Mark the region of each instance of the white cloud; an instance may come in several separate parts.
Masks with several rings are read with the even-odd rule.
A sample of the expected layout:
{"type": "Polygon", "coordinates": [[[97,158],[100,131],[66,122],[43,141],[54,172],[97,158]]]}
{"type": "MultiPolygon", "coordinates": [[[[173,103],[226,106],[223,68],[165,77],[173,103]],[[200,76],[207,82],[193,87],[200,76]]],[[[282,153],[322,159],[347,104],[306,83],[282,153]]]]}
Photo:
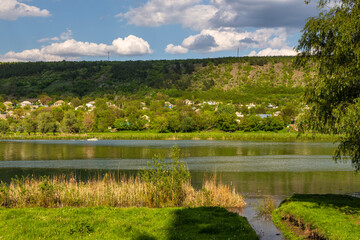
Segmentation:
{"type": "Polygon", "coordinates": [[[58,41],[63,40],[61,41],[72,39],[72,31],[69,29],[68,28],[65,32],[61,33],[59,37],[55,36],[57,37],[45,38],[39,39],[38,42],[47,42],[58,41]]]}
{"type": "Polygon", "coordinates": [[[12,51],[0,56],[0,62],[36,61],[50,61],[73,60],[79,59],[84,56],[91,57],[96,57],[107,56],[109,52],[114,55],[123,56],[138,56],[152,53],[150,46],[145,40],[132,35],[131,35],[123,39],[121,37],[114,40],[111,45],[100,43],[100,44],[88,42],[77,41],[73,39],[70,39],[60,43],[53,43],[38,49],[25,50],[18,53],[12,51]]]}
{"type": "MultiPolygon", "coordinates": [[[[199,34],[190,36],[183,40],[182,44],[179,46],[169,45],[165,51],[169,53],[169,49],[182,49],[182,51],[189,50],[197,52],[206,53],[224,51],[240,49],[254,49],[275,48],[289,48],[287,45],[287,34],[285,28],[281,28],[259,29],[253,32],[243,31],[233,28],[224,28],[220,29],[207,29],[200,32],[199,34]]],[[[175,54],[178,52],[171,52],[175,54]]]]}
{"type": "Polygon", "coordinates": [[[49,11],[45,9],[41,10],[40,8],[22,3],[17,0],[1,0],[0,3],[0,19],[7,20],[15,20],[19,18],[20,17],[46,17],[50,16],[50,12],[49,11]]]}
{"type": "Polygon", "coordinates": [[[222,27],[253,27],[262,28],[285,27],[302,27],[308,17],[317,15],[315,4],[307,5],[302,1],[296,0],[212,0],[208,1],[196,0],[149,0],[142,6],[130,9],[127,12],[118,14],[117,17],[127,19],[128,23],[140,26],[158,26],[177,23],[181,24],[185,27],[198,30],[209,29],[216,29],[222,27]]]}
{"type": "Polygon", "coordinates": [[[149,0],[145,5],[137,8],[132,8],[127,12],[116,15],[116,17],[128,19],[128,23],[133,24],[137,26],[151,26],[155,27],[167,24],[177,23],[181,23],[185,27],[200,29],[209,24],[209,19],[215,16],[217,10],[214,6],[210,5],[206,5],[198,4],[202,0],[149,0]]]}
{"type": "Polygon", "coordinates": [[[277,49],[267,48],[262,50],[258,52],[254,51],[250,51],[252,52],[248,55],[250,56],[293,56],[297,55],[298,52],[297,52],[293,49],[289,47],[286,47],[281,49],[277,49]]]}
{"type": "Polygon", "coordinates": [[[181,46],[175,46],[172,44],[168,44],[165,50],[166,53],[175,54],[184,54],[188,53],[188,49],[181,46]]]}

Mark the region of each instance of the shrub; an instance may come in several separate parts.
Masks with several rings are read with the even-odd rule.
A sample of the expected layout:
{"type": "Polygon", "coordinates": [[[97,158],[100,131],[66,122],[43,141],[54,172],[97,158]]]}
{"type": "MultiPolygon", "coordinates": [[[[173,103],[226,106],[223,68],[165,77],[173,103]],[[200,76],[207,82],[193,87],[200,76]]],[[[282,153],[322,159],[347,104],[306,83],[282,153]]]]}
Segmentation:
{"type": "Polygon", "coordinates": [[[142,170],[140,174],[141,179],[146,187],[146,193],[149,206],[158,207],[163,206],[169,204],[176,206],[181,206],[186,196],[184,187],[190,184],[190,173],[185,162],[181,160],[181,153],[180,149],[176,146],[171,148],[171,163],[166,163],[163,157],[155,155],[151,162],[148,163],[148,167],[142,170]]]}

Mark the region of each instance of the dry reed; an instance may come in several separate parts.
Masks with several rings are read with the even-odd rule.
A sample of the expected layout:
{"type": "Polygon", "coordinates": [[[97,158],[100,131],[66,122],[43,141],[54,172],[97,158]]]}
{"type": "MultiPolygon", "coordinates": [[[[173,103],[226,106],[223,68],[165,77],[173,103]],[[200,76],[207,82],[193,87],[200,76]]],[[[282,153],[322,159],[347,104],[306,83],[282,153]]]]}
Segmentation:
{"type": "Polygon", "coordinates": [[[215,178],[209,180],[205,180],[202,189],[198,190],[194,189],[189,182],[181,184],[183,196],[181,201],[166,196],[167,193],[156,188],[156,185],[145,183],[138,177],[123,177],[116,181],[114,176],[106,174],[103,178],[95,178],[85,182],[77,181],[75,176],[63,176],[43,177],[39,179],[30,178],[14,179],[8,184],[0,184],[0,207],[16,208],[29,207],[47,207],[51,208],[64,207],[91,207],[98,206],[121,207],[189,207],[209,206],[232,207],[242,208],[245,204],[243,198],[228,186],[216,182],[215,178]]]}

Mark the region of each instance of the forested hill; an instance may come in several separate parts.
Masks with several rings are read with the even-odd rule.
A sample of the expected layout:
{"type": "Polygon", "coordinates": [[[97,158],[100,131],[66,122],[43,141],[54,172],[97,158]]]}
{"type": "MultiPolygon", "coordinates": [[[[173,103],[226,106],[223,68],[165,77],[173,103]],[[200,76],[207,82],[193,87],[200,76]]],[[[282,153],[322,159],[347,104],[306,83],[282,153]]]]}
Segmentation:
{"type": "Polygon", "coordinates": [[[221,99],[231,99],[236,102],[252,100],[251,98],[275,98],[280,97],[291,98],[298,97],[302,91],[304,81],[311,76],[310,70],[295,68],[292,64],[293,57],[243,57],[238,58],[195,59],[183,60],[126,61],[122,62],[65,62],[7,63],[0,64],[0,94],[12,98],[33,98],[43,94],[61,96],[76,96],[80,97],[87,96],[101,96],[105,94],[135,94],[143,96],[150,93],[161,91],[173,97],[183,97],[221,99]]]}

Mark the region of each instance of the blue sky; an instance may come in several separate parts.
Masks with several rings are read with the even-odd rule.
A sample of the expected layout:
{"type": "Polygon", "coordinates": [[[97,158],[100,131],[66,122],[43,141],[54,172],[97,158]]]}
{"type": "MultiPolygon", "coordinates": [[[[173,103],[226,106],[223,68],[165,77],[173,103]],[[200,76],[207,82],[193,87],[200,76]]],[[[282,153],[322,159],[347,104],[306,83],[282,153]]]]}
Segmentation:
{"type": "Polygon", "coordinates": [[[109,54],[111,60],[183,59],[190,58],[201,58],[235,56],[238,48],[241,56],[295,55],[293,48],[301,35],[300,31],[309,17],[318,15],[314,3],[306,6],[302,0],[165,0],[66,0],[0,0],[0,58],[0,62],[27,61],[97,60],[107,60],[109,54]]]}

